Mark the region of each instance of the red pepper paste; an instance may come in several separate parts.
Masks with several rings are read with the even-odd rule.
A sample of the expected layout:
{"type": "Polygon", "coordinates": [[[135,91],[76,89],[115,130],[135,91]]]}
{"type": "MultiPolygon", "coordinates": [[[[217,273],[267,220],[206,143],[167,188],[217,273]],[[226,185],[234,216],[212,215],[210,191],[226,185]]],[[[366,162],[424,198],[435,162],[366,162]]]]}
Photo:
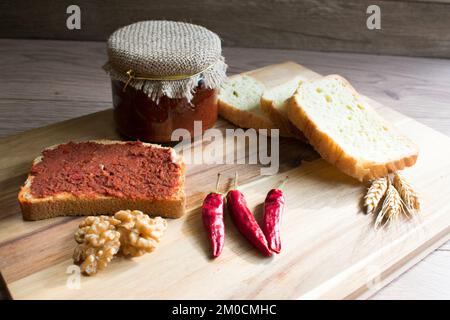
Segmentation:
{"type": "Polygon", "coordinates": [[[72,143],[62,144],[53,149],[44,150],[42,161],[33,165],[31,173],[34,177],[31,186],[31,194],[38,198],[51,196],[65,192],[78,196],[84,196],[88,197],[103,196],[123,197],[134,199],[163,199],[174,194],[182,182],[183,164],[173,158],[173,150],[169,148],[159,148],[147,146],[140,141],[123,143],[103,144],[92,142],[72,143]]]}
{"type": "Polygon", "coordinates": [[[115,123],[119,132],[123,135],[127,137],[144,141],[164,143],[171,142],[171,135],[174,130],[180,128],[188,130],[193,138],[194,136],[194,121],[202,121],[202,132],[214,126],[218,115],[218,89],[210,89],[201,84],[196,88],[192,101],[190,103],[186,98],[174,99],[163,96],[158,103],[149,98],[145,93],[130,86],[123,91],[124,83],[113,79],[112,83],[114,114],[115,123]]]}

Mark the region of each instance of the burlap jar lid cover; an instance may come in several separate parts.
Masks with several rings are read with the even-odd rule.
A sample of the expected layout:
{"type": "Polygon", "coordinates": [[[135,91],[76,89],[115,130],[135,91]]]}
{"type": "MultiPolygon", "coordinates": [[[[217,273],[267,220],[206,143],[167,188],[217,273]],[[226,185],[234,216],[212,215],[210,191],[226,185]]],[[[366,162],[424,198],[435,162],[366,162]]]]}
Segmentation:
{"type": "Polygon", "coordinates": [[[200,80],[203,80],[206,88],[218,88],[226,80],[226,70],[227,66],[221,53],[221,42],[219,37],[214,33],[203,27],[187,23],[168,21],[142,21],[120,28],[111,35],[108,41],[108,55],[109,61],[105,64],[104,68],[110,75],[114,79],[122,81],[126,86],[130,86],[147,94],[152,100],[157,101],[163,96],[171,98],[186,98],[190,101],[200,80]]]}

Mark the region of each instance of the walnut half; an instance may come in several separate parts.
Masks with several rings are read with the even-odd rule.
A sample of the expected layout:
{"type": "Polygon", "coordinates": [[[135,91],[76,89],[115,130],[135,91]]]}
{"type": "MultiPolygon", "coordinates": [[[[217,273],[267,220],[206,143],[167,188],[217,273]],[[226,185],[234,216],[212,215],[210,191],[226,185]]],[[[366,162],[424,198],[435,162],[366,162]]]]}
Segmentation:
{"type": "Polygon", "coordinates": [[[92,275],[96,274],[98,270],[104,269],[117,253],[120,247],[120,233],[117,231],[115,226],[121,222],[109,216],[101,216],[95,217],[91,216],[86,218],[80,223],[79,228],[75,234],[75,239],[78,244],[74,252],[73,258],[75,263],[80,264],[80,268],[82,272],[88,275],[92,275]]]}
{"type": "Polygon", "coordinates": [[[114,215],[115,219],[121,222],[117,228],[120,234],[120,238],[121,246],[120,250],[123,255],[135,257],[154,251],[167,226],[166,220],[160,217],[152,218],[140,211],[134,210],[121,210],[114,215]]]}

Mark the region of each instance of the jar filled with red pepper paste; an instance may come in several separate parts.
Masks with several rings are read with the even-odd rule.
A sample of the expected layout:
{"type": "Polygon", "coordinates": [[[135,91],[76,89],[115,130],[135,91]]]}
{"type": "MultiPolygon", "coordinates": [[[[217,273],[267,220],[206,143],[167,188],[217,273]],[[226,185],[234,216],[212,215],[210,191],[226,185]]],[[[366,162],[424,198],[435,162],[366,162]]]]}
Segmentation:
{"type": "Polygon", "coordinates": [[[108,61],[103,68],[111,75],[115,124],[119,132],[126,137],[151,142],[173,142],[172,134],[175,129],[186,129],[194,138],[194,121],[201,121],[202,132],[214,126],[218,112],[217,100],[219,88],[226,78],[226,66],[221,51],[221,41],[217,35],[206,28],[188,23],[168,21],[142,21],[120,28],[111,35],[108,41],[108,61]]]}

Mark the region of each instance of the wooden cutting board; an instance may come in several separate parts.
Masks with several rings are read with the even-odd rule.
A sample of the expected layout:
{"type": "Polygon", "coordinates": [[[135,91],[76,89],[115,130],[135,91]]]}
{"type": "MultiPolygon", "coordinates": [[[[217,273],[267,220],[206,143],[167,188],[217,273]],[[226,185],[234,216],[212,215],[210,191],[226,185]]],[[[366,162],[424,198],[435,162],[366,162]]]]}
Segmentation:
{"type": "MultiPolygon", "coordinates": [[[[291,139],[281,139],[280,144],[280,169],[278,175],[261,177],[258,165],[189,165],[187,172],[187,214],[183,218],[169,221],[169,227],[158,249],[153,253],[134,259],[116,258],[107,269],[92,277],[81,277],[78,289],[76,276],[71,271],[71,257],[75,244],[72,236],[81,218],[64,217],[34,222],[23,222],[16,198],[20,186],[24,181],[32,161],[44,147],[62,142],[104,138],[119,139],[114,130],[111,110],[105,111],[0,139],[0,270],[13,297],[17,299],[85,299],[102,298],[135,299],[276,298],[357,298],[369,295],[449,238],[450,218],[450,138],[373,101],[375,108],[418,144],[421,150],[417,164],[412,168],[405,170],[405,174],[420,193],[423,205],[423,214],[414,221],[401,223],[385,230],[373,231],[373,217],[364,215],[360,204],[366,186],[343,174],[322,160],[310,147],[291,139]],[[228,218],[226,222],[227,232],[225,248],[219,259],[209,260],[209,244],[202,227],[199,208],[206,193],[213,189],[217,173],[222,172],[226,178],[222,186],[225,190],[236,169],[239,173],[241,187],[258,218],[261,214],[261,206],[267,191],[273,187],[287,174],[290,178],[285,187],[287,205],[283,221],[283,249],[281,254],[270,258],[263,257],[240,236],[228,218]]],[[[310,78],[318,74],[289,62],[250,72],[270,87],[298,73],[310,78]]],[[[216,125],[223,130],[231,125],[221,119],[216,125]]]]}

